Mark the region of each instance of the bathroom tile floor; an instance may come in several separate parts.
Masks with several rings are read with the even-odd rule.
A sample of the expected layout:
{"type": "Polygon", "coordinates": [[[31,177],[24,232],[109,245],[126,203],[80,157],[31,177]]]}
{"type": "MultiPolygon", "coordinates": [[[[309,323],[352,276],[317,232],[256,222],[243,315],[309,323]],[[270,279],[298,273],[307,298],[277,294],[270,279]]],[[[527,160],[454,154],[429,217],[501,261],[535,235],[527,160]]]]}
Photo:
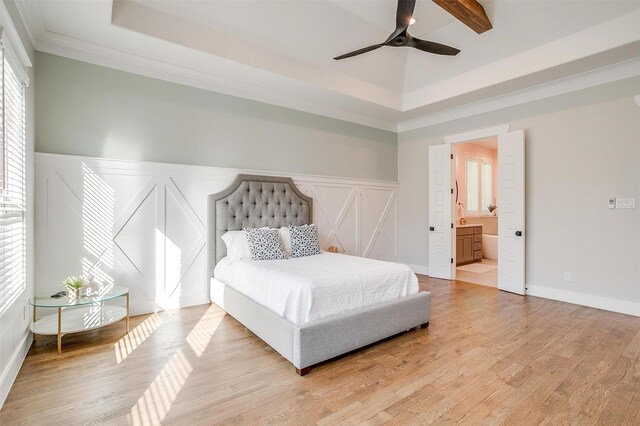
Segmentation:
{"type": "MultiPolygon", "coordinates": [[[[456,270],[456,279],[460,281],[493,287],[497,287],[498,276],[498,272],[497,268],[487,272],[483,273],[475,273],[467,271],[462,270],[458,267],[456,270]]],[[[487,259],[483,258],[481,263],[485,265],[497,265],[498,264],[497,260],[487,259]]]]}

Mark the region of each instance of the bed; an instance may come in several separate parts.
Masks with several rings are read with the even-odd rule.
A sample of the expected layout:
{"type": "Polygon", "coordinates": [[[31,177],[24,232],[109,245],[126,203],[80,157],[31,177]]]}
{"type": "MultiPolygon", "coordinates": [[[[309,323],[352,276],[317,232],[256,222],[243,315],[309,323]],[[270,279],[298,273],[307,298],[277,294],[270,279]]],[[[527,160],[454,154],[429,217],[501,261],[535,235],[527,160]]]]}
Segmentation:
{"type": "Polygon", "coordinates": [[[301,193],[291,178],[248,175],[239,175],[225,191],[208,196],[208,272],[211,300],[263,340],[295,366],[298,375],[306,375],[314,365],[410,329],[429,326],[431,294],[418,291],[415,275],[408,267],[399,264],[330,253],[285,260],[256,261],[226,258],[226,246],[221,237],[227,232],[246,228],[299,226],[312,223],[313,200],[301,193]]]}

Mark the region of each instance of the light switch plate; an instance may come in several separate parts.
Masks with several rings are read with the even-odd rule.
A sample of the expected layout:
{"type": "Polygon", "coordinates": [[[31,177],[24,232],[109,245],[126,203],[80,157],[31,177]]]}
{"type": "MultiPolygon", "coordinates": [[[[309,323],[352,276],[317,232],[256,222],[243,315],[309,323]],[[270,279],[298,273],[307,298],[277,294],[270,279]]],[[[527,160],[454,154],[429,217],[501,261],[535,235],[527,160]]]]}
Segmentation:
{"type": "Polygon", "coordinates": [[[616,209],[634,209],[635,207],[635,198],[616,198],[616,209]]]}

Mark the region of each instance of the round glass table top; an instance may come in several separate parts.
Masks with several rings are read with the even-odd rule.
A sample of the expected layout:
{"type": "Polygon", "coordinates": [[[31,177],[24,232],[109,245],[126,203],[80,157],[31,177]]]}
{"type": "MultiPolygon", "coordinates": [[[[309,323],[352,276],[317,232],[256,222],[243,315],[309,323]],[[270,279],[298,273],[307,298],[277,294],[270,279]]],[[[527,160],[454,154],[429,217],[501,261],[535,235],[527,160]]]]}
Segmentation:
{"type": "Polygon", "coordinates": [[[34,297],[30,302],[31,306],[42,307],[59,307],[78,306],[95,304],[121,297],[129,293],[129,289],[122,286],[114,286],[110,288],[105,286],[103,289],[91,291],[90,295],[85,295],[85,288],[82,292],[82,296],[78,298],[74,297],[64,296],[58,298],[54,298],[50,296],[44,297],[34,297]]]}

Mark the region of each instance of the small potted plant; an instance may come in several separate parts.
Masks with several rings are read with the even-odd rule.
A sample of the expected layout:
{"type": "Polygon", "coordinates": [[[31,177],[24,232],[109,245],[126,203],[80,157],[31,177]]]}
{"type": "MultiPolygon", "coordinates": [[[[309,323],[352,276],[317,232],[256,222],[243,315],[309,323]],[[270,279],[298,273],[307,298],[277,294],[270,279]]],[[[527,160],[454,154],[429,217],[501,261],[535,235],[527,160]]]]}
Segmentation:
{"type": "Polygon", "coordinates": [[[497,206],[495,205],[489,204],[487,207],[489,212],[495,216],[495,211],[497,208],[497,206]]]}
{"type": "Polygon", "coordinates": [[[75,298],[79,298],[81,294],[81,290],[85,282],[83,278],[75,276],[71,276],[63,281],[63,283],[67,289],[69,297],[75,298]]]}

